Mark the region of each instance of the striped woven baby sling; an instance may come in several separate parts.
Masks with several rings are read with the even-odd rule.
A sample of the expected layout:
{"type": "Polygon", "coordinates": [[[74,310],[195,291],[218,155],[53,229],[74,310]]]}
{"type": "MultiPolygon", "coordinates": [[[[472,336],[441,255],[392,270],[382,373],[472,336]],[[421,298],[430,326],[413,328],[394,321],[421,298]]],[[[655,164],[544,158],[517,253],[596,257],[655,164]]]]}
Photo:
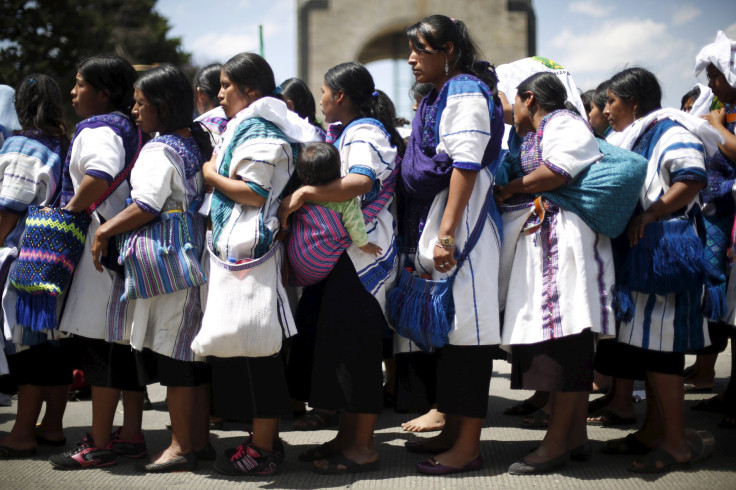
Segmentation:
{"type": "Polygon", "coordinates": [[[18,325],[36,332],[58,328],[57,307],[57,298],[67,288],[84,249],[88,229],[91,222],[91,214],[127,179],[141,149],[142,135],[122,113],[112,113],[88,118],[77,126],[65,163],[60,198],[62,207],[31,206],[26,217],[25,231],[20,241],[17,264],[10,277],[10,282],[18,291],[16,310],[18,325]],[[108,127],[121,137],[125,148],[125,167],[112,181],[102,196],[83,212],[73,212],[63,208],[74,195],[69,169],[74,141],[83,129],[108,127]]]}
{"type": "MultiPolygon", "coordinates": [[[[289,262],[289,271],[287,281],[291,286],[306,286],[315,284],[326,278],[334,267],[339,258],[352,242],[342,222],[340,213],[316,204],[306,204],[293,214],[290,226],[290,232],[286,240],[286,249],[289,262]]],[[[377,196],[362,207],[365,224],[373,222],[379,213],[393,198],[399,166],[384,181],[377,196]]]]}

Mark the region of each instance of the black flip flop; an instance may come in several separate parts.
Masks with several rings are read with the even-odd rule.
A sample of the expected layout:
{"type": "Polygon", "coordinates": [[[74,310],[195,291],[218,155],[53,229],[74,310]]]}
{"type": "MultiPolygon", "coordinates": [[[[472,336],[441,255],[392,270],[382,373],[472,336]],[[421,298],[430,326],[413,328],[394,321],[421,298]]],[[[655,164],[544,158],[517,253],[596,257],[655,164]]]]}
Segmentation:
{"type": "Polygon", "coordinates": [[[329,458],[329,464],[327,468],[314,467],[314,471],[318,474],[326,475],[349,474],[375,471],[379,469],[380,465],[379,460],[363,464],[359,464],[347,458],[341,453],[329,458]],[[344,469],[339,469],[338,466],[344,466],[344,469]]]}
{"type": "Polygon", "coordinates": [[[603,409],[598,413],[589,417],[592,418],[598,418],[598,420],[588,420],[587,423],[593,425],[600,425],[605,427],[627,425],[633,425],[637,423],[636,417],[623,417],[608,409],[603,409]]]}
{"type": "Polygon", "coordinates": [[[5,445],[0,445],[0,460],[7,459],[14,459],[25,458],[34,455],[36,452],[36,448],[20,449],[15,449],[5,445]]]}
{"type": "Polygon", "coordinates": [[[532,414],[540,408],[527,400],[525,400],[505,409],[503,413],[506,415],[517,416],[524,416],[532,414]]]}
{"type": "Polygon", "coordinates": [[[324,459],[329,459],[335,455],[341,452],[335,449],[334,449],[327,444],[329,443],[324,443],[324,444],[314,447],[305,450],[299,453],[298,460],[302,462],[311,462],[324,459]]]}
{"type": "Polygon", "coordinates": [[[532,419],[532,422],[527,422],[526,419],[522,420],[519,426],[526,429],[546,429],[549,427],[549,423],[551,419],[551,414],[547,413],[540,409],[529,415],[526,418],[532,419]]]}
{"type": "Polygon", "coordinates": [[[691,409],[697,411],[701,411],[719,413],[726,413],[729,408],[729,404],[722,399],[718,395],[710,398],[700,401],[692,406],[691,409]]]}
{"type": "Polygon", "coordinates": [[[652,451],[652,448],[642,442],[632,433],[623,438],[611,440],[607,441],[602,450],[603,454],[614,455],[645,455],[652,451]]]}
{"type": "Polygon", "coordinates": [[[35,437],[38,444],[49,446],[53,446],[57,447],[66,445],[67,441],[65,437],[59,440],[54,440],[48,439],[40,435],[36,435],[35,437]]]}
{"type": "Polygon", "coordinates": [[[628,468],[630,472],[645,474],[661,474],[680,469],[685,469],[691,467],[691,461],[679,462],[668,452],[660,448],[655,448],[647,456],[638,461],[644,465],[640,469],[632,465],[628,468]],[[661,467],[657,467],[657,463],[662,463],[661,467]]]}

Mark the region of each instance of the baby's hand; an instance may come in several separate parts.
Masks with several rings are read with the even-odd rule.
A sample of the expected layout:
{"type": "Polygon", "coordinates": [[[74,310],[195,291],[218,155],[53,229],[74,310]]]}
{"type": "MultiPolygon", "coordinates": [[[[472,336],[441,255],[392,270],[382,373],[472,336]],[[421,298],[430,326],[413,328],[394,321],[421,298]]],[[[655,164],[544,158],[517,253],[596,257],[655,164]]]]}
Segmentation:
{"type": "Polygon", "coordinates": [[[382,248],[377,245],[373,243],[370,242],[365,245],[360,247],[359,247],[362,251],[368,254],[372,255],[377,256],[382,252],[382,248]]]}

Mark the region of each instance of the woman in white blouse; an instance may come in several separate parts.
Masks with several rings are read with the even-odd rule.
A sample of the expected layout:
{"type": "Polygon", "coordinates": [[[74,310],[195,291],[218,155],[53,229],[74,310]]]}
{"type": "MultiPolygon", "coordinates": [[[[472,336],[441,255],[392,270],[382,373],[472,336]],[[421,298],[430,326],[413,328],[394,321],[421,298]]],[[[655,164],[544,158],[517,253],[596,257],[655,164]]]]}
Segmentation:
{"type": "Polygon", "coordinates": [[[591,448],[587,438],[586,423],[588,393],[592,388],[595,335],[614,331],[609,292],[615,279],[610,239],[593,231],[578,215],[541,198],[535,201],[536,194],[567,184],[589,166],[602,158],[594,134],[584,119],[565,108],[567,94],[564,86],[554,74],[542,72],[529,77],[518,86],[514,107],[514,125],[518,134],[525,137],[521,149],[521,169],[524,175],[496,189],[496,200],[505,204],[505,212],[521,207],[530,210],[525,215],[524,230],[504,228],[504,240],[515,244],[506,300],[502,344],[511,346],[512,362],[512,388],[551,392],[551,419],[549,429],[539,448],[511,466],[509,472],[513,474],[532,474],[548,472],[563,466],[571,458],[584,461],[590,458],[591,448]]]}

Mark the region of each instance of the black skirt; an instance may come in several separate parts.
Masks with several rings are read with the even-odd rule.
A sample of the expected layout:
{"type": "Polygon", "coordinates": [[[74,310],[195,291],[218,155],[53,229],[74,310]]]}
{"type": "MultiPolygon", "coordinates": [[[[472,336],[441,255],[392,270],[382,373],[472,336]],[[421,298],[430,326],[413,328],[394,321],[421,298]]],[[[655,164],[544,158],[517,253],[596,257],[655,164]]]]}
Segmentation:
{"type": "Polygon", "coordinates": [[[511,379],[511,389],[517,389],[557,392],[583,392],[592,390],[595,343],[595,338],[590,330],[586,329],[582,333],[532,344],[513,345],[511,355],[512,370],[511,379]]]}
{"type": "Polygon", "coordinates": [[[595,359],[595,370],[605,375],[626,379],[644,380],[647,372],[683,376],[685,360],[685,354],[680,352],[664,352],[645,349],[633,346],[613,340],[600,341],[595,359]]]}
{"type": "Polygon", "coordinates": [[[253,358],[243,357],[224,358],[212,357],[207,359],[212,369],[212,412],[214,416],[229,419],[275,418],[291,415],[291,410],[282,357],[280,353],[273,356],[253,358]]]}
{"type": "Polygon", "coordinates": [[[154,360],[156,374],[158,381],[162,386],[169,387],[195,387],[211,382],[211,369],[210,365],[204,362],[197,362],[177,360],[159,353],[146,350],[143,352],[150,352],[154,360]]]}
{"type": "Polygon", "coordinates": [[[308,401],[310,396],[312,372],[317,327],[325,280],[315,285],[304,288],[298,304],[294,319],[296,324],[297,334],[289,339],[287,350],[286,376],[290,397],[295,400],[308,401]]]}
{"type": "Polygon", "coordinates": [[[140,352],[134,350],[131,346],[127,345],[108,342],[100,339],[92,339],[79,336],[77,340],[79,344],[82,368],[86,382],[93,387],[100,387],[111,388],[129,391],[143,391],[148,381],[145,377],[144,361],[140,352]]]}
{"type": "Polygon", "coordinates": [[[44,342],[17,353],[7,356],[9,371],[9,376],[4,377],[0,392],[15,393],[18,386],[27,385],[47,387],[69,385],[73,380],[73,372],[78,355],[76,338],[66,338],[60,340],[44,342]]]}
{"type": "Polygon", "coordinates": [[[422,352],[395,354],[396,370],[396,377],[395,396],[397,412],[417,412],[422,413],[427,411],[437,403],[437,358],[435,352],[428,353],[422,352]]]}
{"type": "Polygon", "coordinates": [[[316,408],[346,411],[350,413],[370,413],[377,414],[382,411],[382,352],[384,315],[376,299],[365,290],[347,253],[343,253],[325,282],[317,328],[310,404],[316,408]]]}
{"type": "Polygon", "coordinates": [[[437,410],[446,414],[477,418],[485,418],[487,414],[489,392],[495,346],[467,346],[447,345],[437,351],[437,410]]]}

